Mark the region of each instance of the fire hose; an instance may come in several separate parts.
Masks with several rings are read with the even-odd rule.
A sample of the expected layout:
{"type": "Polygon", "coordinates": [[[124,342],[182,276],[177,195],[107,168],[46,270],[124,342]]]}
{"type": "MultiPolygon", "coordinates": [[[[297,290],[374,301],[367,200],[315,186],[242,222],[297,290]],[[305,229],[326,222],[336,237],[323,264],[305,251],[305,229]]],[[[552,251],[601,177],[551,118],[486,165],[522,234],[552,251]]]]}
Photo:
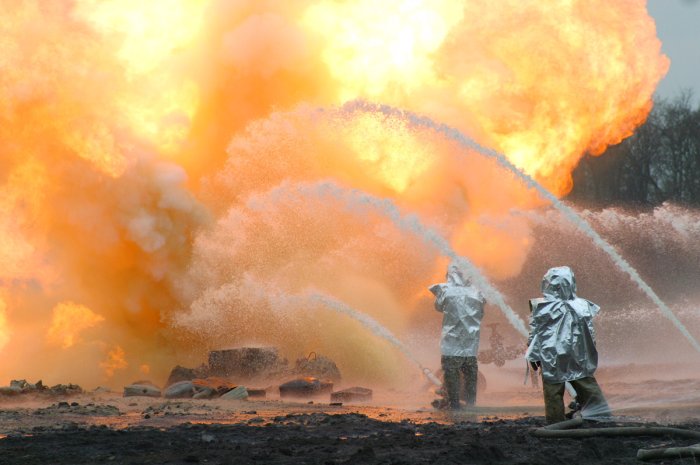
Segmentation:
{"type": "MultiPolygon", "coordinates": [[[[543,427],[533,431],[534,436],[542,438],[574,438],[642,436],[670,436],[684,438],[700,439],[700,432],[691,430],[668,427],[626,427],[592,428],[575,429],[583,424],[583,418],[576,418],[543,427]]],[[[695,444],[690,446],[659,449],[639,449],[637,453],[637,460],[651,460],[661,458],[700,457],[700,444],[695,444]]]]}

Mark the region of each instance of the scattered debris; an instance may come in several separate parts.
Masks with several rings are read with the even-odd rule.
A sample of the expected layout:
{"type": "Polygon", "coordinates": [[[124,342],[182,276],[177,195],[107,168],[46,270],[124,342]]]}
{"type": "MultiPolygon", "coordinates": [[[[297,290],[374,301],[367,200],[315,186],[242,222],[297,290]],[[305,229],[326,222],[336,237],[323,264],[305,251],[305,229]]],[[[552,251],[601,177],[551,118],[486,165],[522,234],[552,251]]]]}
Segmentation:
{"type": "Polygon", "coordinates": [[[273,347],[242,347],[229,349],[211,351],[209,354],[209,369],[211,374],[216,376],[231,377],[236,379],[247,380],[266,377],[272,377],[284,373],[287,369],[287,360],[280,357],[277,348],[273,347]]]}
{"type": "Polygon", "coordinates": [[[151,384],[141,384],[144,382],[138,382],[124,387],[124,397],[140,396],[151,397],[161,397],[161,390],[157,387],[151,384]]]}
{"type": "Polygon", "coordinates": [[[85,405],[81,405],[76,402],[69,403],[64,401],[62,401],[45,408],[39,408],[32,413],[36,415],[71,414],[76,415],[101,416],[118,416],[122,414],[116,406],[110,405],[103,405],[91,403],[85,405]]]}
{"type": "Polygon", "coordinates": [[[70,384],[60,384],[50,387],[44,386],[41,380],[34,384],[29,383],[25,380],[12,380],[9,386],[0,387],[0,395],[11,396],[31,394],[35,394],[47,396],[69,396],[83,393],[81,386],[70,384]]]}
{"type": "Polygon", "coordinates": [[[325,379],[338,383],[341,379],[341,374],[335,362],[329,358],[322,355],[318,355],[314,352],[311,352],[308,357],[297,359],[295,365],[294,374],[298,376],[307,377],[315,377],[321,379],[325,379]]]}
{"type": "Polygon", "coordinates": [[[216,391],[208,387],[200,387],[197,391],[192,397],[194,399],[209,399],[215,397],[216,397],[216,391]]]}
{"type": "Polygon", "coordinates": [[[198,393],[208,389],[214,392],[210,394],[214,396],[219,396],[238,386],[227,379],[219,377],[209,377],[202,379],[195,379],[191,381],[198,393]]]}
{"type": "Polygon", "coordinates": [[[313,377],[306,377],[293,380],[285,383],[279,386],[280,398],[300,398],[313,397],[332,393],[333,383],[329,381],[323,381],[313,377]]]}
{"type": "Polygon", "coordinates": [[[184,380],[172,384],[167,387],[163,393],[164,397],[169,399],[176,398],[190,398],[196,393],[195,388],[193,382],[188,380],[184,380]]]}
{"type": "Polygon", "coordinates": [[[143,418],[151,418],[155,416],[176,416],[199,415],[206,415],[220,408],[216,406],[195,403],[184,401],[167,401],[162,403],[151,405],[142,411],[143,418]]]}
{"type": "Polygon", "coordinates": [[[331,402],[362,402],[371,401],[373,392],[371,389],[360,387],[353,387],[331,393],[331,402]]]}
{"type": "Polygon", "coordinates": [[[178,365],[172,369],[170,374],[166,383],[166,387],[181,381],[190,381],[190,380],[206,378],[209,376],[209,367],[205,363],[196,368],[188,368],[178,365]]]}
{"type": "Polygon", "coordinates": [[[239,400],[248,398],[249,395],[247,389],[243,386],[238,386],[222,395],[221,395],[220,399],[233,400],[239,400]]]}
{"type": "Polygon", "coordinates": [[[267,393],[266,389],[252,389],[248,388],[247,391],[250,398],[262,399],[266,398],[266,393],[267,393]]]}

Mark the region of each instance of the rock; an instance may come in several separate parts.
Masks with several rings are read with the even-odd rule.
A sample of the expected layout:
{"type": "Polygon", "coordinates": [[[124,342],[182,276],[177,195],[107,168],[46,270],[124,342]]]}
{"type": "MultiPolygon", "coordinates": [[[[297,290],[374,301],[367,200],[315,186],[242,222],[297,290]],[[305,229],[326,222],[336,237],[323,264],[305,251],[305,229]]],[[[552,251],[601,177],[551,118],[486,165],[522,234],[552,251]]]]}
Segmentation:
{"type": "Polygon", "coordinates": [[[207,378],[209,375],[209,367],[203,364],[196,368],[188,368],[178,365],[172,369],[165,386],[169,386],[180,381],[186,381],[201,378],[207,378]]]}
{"type": "Polygon", "coordinates": [[[110,393],[112,392],[110,388],[103,386],[98,386],[92,391],[95,393],[110,393]]]}
{"type": "Polygon", "coordinates": [[[347,389],[342,390],[331,393],[331,402],[362,402],[371,401],[373,392],[371,389],[360,387],[352,387],[347,389]]]}
{"type": "Polygon", "coordinates": [[[237,385],[231,382],[227,379],[220,377],[210,377],[202,379],[197,379],[191,380],[196,389],[207,388],[212,389],[217,395],[221,395],[229,391],[237,386],[237,385]]]}
{"type": "Polygon", "coordinates": [[[246,399],[249,395],[247,389],[243,386],[238,386],[233,389],[227,392],[220,397],[222,399],[231,400],[235,400],[246,399]]]}
{"type": "Polygon", "coordinates": [[[160,389],[158,385],[149,380],[138,380],[131,383],[133,385],[146,385],[158,388],[159,389],[160,389]]]}
{"type": "Polygon", "coordinates": [[[327,357],[311,352],[308,357],[297,359],[295,363],[294,373],[299,376],[306,377],[315,377],[321,379],[326,379],[335,382],[339,382],[341,379],[340,371],[334,361],[327,357]]]}
{"type": "Polygon", "coordinates": [[[163,393],[164,397],[169,399],[176,398],[188,398],[192,397],[196,393],[194,385],[191,381],[179,381],[167,387],[163,393]]]}
{"type": "Polygon", "coordinates": [[[153,397],[161,397],[161,391],[156,387],[152,385],[146,384],[131,384],[131,385],[124,387],[124,397],[138,396],[153,397]]]}
{"type": "Polygon", "coordinates": [[[49,390],[49,394],[57,396],[64,396],[75,395],[83,393],[83,389],[79,385],[69,384],[66,385],[62,384],[52,386],[49,390]]]}
{"type": "Polygon", "coordinates": [[[18,391],[19,392],[23,391],[25,388],[29,383],[25,380],[11,380],[10,383],[10,388],[18,391]]]}
{"type": "Polygon", "coordinates": [[[262,399],[266,398],[266,389],[247,389],[248,395],[248,397],[253,398],[262,398],[262,399]]]}
{"type": "Polygon", "coordinates": [[[272,347],[244,347],[221,350],[217,350],[209,352],[209,365],[211,374],[217,376],[231,377],[235,379],[249,380],[257,378],[275,376],[287,369],[287,361],[279,356],[277,348],[272,347]]]}
{"type": "Polygon", "coordinates": [[[216,391],[213,389],[206,387],[201,387],[199,388],[195,387],[196,391],[197,392],[193,395],[193,399],[206,399],[214,397],[216,395],[216,391]]]}
{"type": "Polygon", "coordinates": [[[322,381],[317,378],[309,377],[292,380],[279,386],[280,398],[304,398],[317,396],[331,393],[333,387],[333,383],[328,381],[322,381]]]}
{"type": "Polygon", "coordinates": [[[21,393],[21,390],[16,388],[4,386],[0,387],[0,395],[8,396],[12,396],[17,395],[21,393]]]}

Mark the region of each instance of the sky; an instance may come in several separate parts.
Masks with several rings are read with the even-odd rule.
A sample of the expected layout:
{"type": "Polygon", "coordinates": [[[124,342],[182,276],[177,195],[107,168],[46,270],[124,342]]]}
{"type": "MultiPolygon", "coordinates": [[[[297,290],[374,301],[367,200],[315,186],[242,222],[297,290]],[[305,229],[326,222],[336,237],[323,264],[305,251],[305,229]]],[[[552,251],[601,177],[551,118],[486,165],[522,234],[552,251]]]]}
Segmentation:
{"type": "Polygon", "coordinates": [[[671,60],[671,66],[667,75],[661,82],[657,90],[657,95],[663,98],[671,99],[677,96],[682,89],[690,88],[695,96],[695,103],[700,102],[700,0],[648,0],[648,9],[652,17],[656,20],[657,28],[657,33],[663,44],[661,49],[671,60]]]}

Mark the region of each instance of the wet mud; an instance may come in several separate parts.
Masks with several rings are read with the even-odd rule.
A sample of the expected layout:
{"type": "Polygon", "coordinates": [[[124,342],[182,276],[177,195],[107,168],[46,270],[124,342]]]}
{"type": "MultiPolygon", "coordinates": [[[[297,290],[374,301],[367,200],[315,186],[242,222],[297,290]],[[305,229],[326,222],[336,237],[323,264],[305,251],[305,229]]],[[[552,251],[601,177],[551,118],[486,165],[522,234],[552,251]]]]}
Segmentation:
{"type": "MultiPolygon", "coordinates": [[[[137,426],[117,429],[106,426],[66,424],[58,428],[36,427],[30,432],[11,434],[0,441],[0,456],[5,464],[85,464],[108,463],[131,464],[173,464],[198,463],[221,464],[454,464],[561,464],[640,463],[635,459],[638,448],[685,446],[694,441],[646,437],[627,438],[539,439],[532,435],[533,429],[543,426],[542,418],[531,417],[514,420],[460,421],[451,424],[381,421],[356,413],[342,414],[313,413],[309,414],[290,414],[266,420],[227,425],[186,423],[164,428],[137,426]]],[[[699,425],[685,425],[695,428],[699,425]]]]}
{"type": "MultiPolygon", "coordinates": [[[[485,408],[449,413],[426,409],[412,410],[374,406],[332,406],[328,404],[284,403],[276,401],[239,402],[171,401],[138,398],[105,398],[109,403],[91,402],[87,399],[41,406],[0,407],[0,464],[179,464],[196,463],[219,464],[430,464],[634,464],[638,449],[686,446],[697,441],[667,437],[640,437],[561,439],[537,438],[532,432],[544,426],[544,417],[517,407],[502,412],[505,418],[493,414],[493,409],[485,408]]],[[[589,427],[634,426],[651,426],[659,423],[635,417],[617,417],[614,422],[600,423],[587,422],[589,427]]],[[[700,423],[685,421],[672,426],[700,431],[700,423]]],[[[694,463],[690,458],[672,463],[694,463]]]]}
{"type": "MultiPolygon", "coordinates": [[[[28,397],[0,398],[0,464],[211,464],[548,464],[639,464],[637,450],[687,446],[700,441],[662,436],[600,437],[577,439],[538,438],[532,432],[544,426],[541,390],[529,386],[507,385],[490,372],[491,388],[480,397],[478,408],[452,413],[430,408],[431,392],[404,393],[376,390],[373,402],[333,405],[326,398],[291,400],[276,398],[240,400],[200,399],[167,400],[162,398],[124,397],[118,392],[93,392],[64,398],[28,397]]],[[[661,370],[635,366],[601,369],[599,379],[615,415],[614,422],[588,423],[586,427],[605,428],[617,426],[669,426],[700,431],[700,379],[688,376],[687,366],[676,374],[670,365],[661,370]]],[[[697,464],[693,458],[657,460],[651,463],[697,464]]],[[[521,378],[520,373],[503,372],[510,379],[521,378]]]]}

